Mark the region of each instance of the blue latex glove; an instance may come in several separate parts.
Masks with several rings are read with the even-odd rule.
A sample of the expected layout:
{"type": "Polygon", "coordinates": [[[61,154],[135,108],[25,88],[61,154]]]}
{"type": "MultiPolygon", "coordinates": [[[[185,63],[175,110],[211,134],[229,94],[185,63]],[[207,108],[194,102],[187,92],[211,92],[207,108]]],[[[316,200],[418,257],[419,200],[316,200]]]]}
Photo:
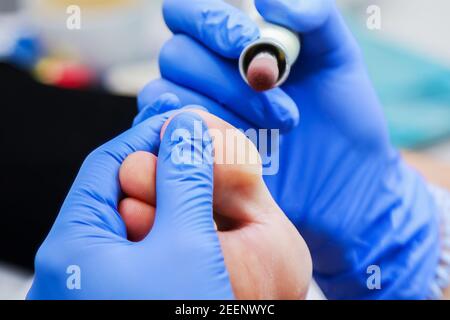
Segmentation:
{"type": "MultiPolygon", "coordinates": [[[[160,145],[157,172],[157,210],[155,223],[148,237],[139,243],[133,243],[127,240],[126,230],[117,208],[121,193],[118,178],[119,169],[125,157],[136,151],[156,152],[159,145],[160,130],[169,114],[157,116],[146,121],[96,150],[86,159],[50,233],[38,252],[35,263],[36,273],[33,285],[28,295],[28,299],[233,299],[233,293],[212,218],[213,173],[211,152],[203,152],[208,143],[207,138],[200,143],[188,138],[171,142],[172,131],[179,128],[185,130],[195,137],[195,130],[206,129],[195,126],[193,120],[202,121],[200,117],[191,113],[183,113],[172,120],[160,145]],[[189,150],[193,146],[193,157],[211,157],[209,161],[197,162],[202,164],[174,164],[179,162],[172,160],[172,151],[189,150]],[[72,277],[80,270],[80,290],[76,289],[77,281],[72,277]]],[[[156,105],[161,106],[175,101],[166,97],[156,105]]]]}
{"type": "Polygon", "coordinates": [[[253,41],[255,24],[220,0],[199,1],[165,0],[164,11],[166,22],[175,35],[161,51],[160,64],[163,79],[152,82],[142,92],[139,99],[139,107],[147,115],[160,112],[148,106],[162,92],[175,92],[184,104],[191,103],[202,104],[211,112],[242,129],[283,127],[283,123],[297,123],[297,113],[291,112],[293,101],[302,115],[301,124],[282,136],[280,148],[280,171],[275,176],[266,176],[265,180],[274,198],[305,238],[312,253],[315,278],[329,299],[420,299],[428,296],[430,283],[434,279],[439,253],[437,210],[422,178],[406,165],[389,140],[385,120],[378,100],[367,74],[359,48],[346,26],[333,1],[325,0],[256,0],[257,9],[268,20],[286,26],[302,34],[303,51],[286,84],[281,88],[262,93],[253,92],[240,77],[236,60],[228,59],[238,55],[244,44],[253,41]],[[379,266],[381,271],[381,290],[370,290],[367,285],[371,265],[379,266]],[[279,117],[276,110],[291,110],[279,117]]]}

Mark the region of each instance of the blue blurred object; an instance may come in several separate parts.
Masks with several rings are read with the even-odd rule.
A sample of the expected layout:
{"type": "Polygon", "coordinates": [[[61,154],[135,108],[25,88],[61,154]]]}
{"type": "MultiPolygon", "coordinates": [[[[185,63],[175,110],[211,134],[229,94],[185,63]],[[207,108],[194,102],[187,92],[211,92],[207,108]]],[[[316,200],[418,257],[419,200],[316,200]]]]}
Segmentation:
{"type": "Polygon", "coordinates": [[[23,15],[22,3],[18,1],[9,0],[1,2],[0,6],[0,61],[7,61],[20,67],[26,69],[32,69],[44,53],[43,46],[38,38],[38,34],[29,27],[26,27],[27,22],[23,15]]]}
{"type": "Polygon", "coordinates": [[[39,60],[43,55],[44,51],[42,46],[36,35],[29,33],[23,32],[16,40],[15,45],[7,58],[10,62],[22,68],[29,69],[33,68],[39,60]]]}
{"type": "Polygon", "coordinates": [[[394,144],[399,147],[415,148],[431,144],[441,139],[450,137],[450,69],[412,51],[402,47],[395,43],[376,36],[376,32],[372,32],[360,27],[362,23],[357,23],[348,17],[354,33],[363,49],[371,78],[379,95],[388,120],[391,138],[394,144]]]}

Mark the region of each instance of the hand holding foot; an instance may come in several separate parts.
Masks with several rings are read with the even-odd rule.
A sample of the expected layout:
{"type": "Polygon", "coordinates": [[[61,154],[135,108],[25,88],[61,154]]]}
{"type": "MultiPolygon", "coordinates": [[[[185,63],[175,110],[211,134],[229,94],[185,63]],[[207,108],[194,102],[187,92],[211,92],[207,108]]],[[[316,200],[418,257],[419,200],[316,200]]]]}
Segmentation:
{"type": "MultiPolygon", "coordinates": [[[[240,131],[215,116],[199,110],[188,110],[201,116],[209,128],[209,133],[214,142],[214,217],[217,227],[226,265],[229,272],[234,293],[238,299],[298,299],[305,298],[311,276],[311,260],[308,249],[302,238],[272,198],[263,181],[261,162],[256,148],[240,131]],[[242,149],[236,150],[235,146],[246,146],[242,149]]],[[[120,184],[126,197],[120,202],[119,211],[127,227],[128,238],[133,241],[140,241],[146,237],[158,216],[156,176],[158,159],[152,153],[138,152],[129,156],[122,165],[120,172],[120,184]]],[[[173,119],[169,119],[160,134],[163,138],[168,124],[173,119]]]]}

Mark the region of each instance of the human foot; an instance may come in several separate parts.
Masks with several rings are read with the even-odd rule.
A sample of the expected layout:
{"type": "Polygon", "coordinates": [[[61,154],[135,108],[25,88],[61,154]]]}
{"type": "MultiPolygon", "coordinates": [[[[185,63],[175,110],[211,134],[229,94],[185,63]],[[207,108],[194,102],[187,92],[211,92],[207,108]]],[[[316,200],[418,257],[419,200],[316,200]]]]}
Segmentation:
{"type": "MultiPolygon", "coordinates": [[[[263,181],[261,162],[256,148],[240,131],[213,115],[197,110],[188,110],[200,115],[206,123],[214,143],[215,164],[214,169],[214,211],[219,237],[235,295],[239,299],[301,299],[305,297],[311,276],[311,260],[308,249],[302,238],[272,198],[263,181]],[[238,151],[236,145],[241,147],[238,151]]],[[[122,165],[120,172],[120,183],[126,197],[120,202],[119,211],[127,227],[128,238],[132,241],[141,241],[150,231],[157,213],[155,181],[157,158],[148,152],[138,152],[129,156],[122,165]]],[[[168,120],[162,131],[163,137],[168,120]]]]}

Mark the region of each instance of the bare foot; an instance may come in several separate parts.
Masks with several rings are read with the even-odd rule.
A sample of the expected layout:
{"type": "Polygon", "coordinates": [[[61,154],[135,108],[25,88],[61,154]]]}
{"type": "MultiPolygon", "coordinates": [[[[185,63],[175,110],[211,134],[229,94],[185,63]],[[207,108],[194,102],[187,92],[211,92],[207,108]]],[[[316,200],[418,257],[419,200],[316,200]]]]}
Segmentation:
{"type": "MultiPolygon", "coordinates": [[[[214,178],[214,212],[218,233],[235,296],[239,299],[305,299],[310,282],[312,269],[310,253],[303,239],[272,198],[262,178],[262,169],[259,155],[255,147],[241,132],[222,120],[210,114],[196,110],[188,110],[198,114],[204,119],[214,140],[215,155],[214,178]],[[221,164],[223,159],[235,159],[243,155],[236,152],[245,152],[245,161],[238,164],[221,164]],[[233,130],[238,143],[225,140],[219,141],[227,130],[233,130]],[[244,149],[236,151],[235,145],[245,145],[244,149]]],[[[121,201],[119,209],[127,227],[128,237],[131,241],[140,241],[149,233],[155,217],[156,199],[156,185],[155,181],[157,158],[148,152],[138,152],[129,156],[122,165],[120,173],[121,188],[127,197],[121,201]]],[[[163,136],[166,127],[162,131],[163,136]]]]}

